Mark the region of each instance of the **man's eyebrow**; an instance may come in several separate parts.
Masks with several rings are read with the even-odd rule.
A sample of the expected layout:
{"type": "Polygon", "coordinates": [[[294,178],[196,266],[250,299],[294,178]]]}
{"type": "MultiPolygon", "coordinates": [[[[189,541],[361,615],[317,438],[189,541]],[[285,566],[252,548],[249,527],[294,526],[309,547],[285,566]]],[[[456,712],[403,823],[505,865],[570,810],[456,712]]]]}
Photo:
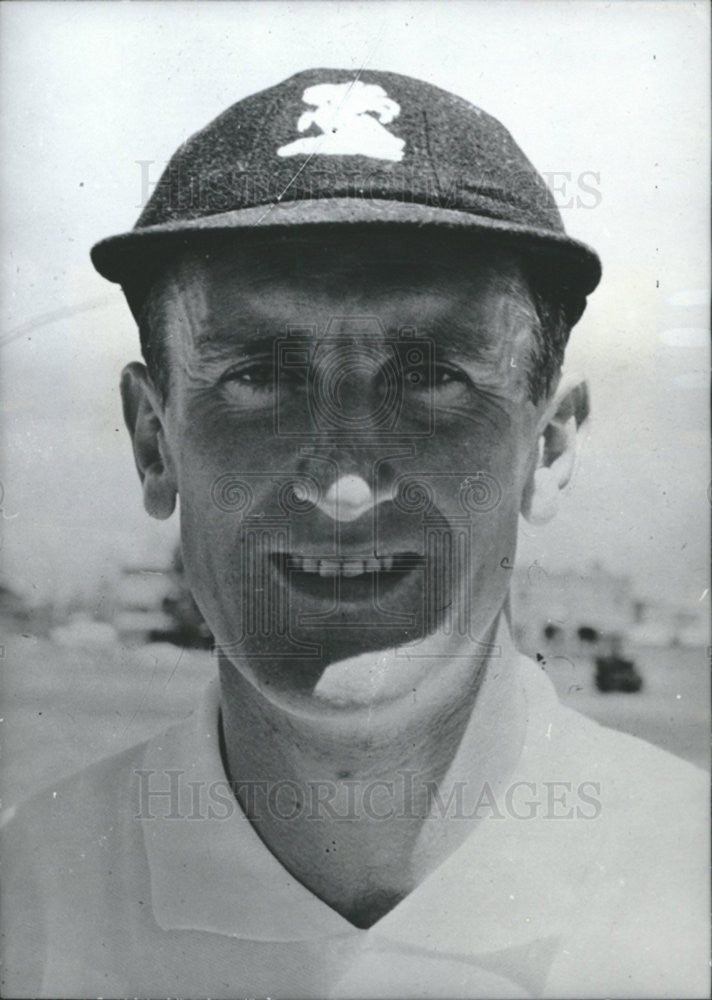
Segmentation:
{"type": "Polygon", "coordinates": [[[496,347],[501,338],[493,335],[493,331],[481,322],[470,322],[449,318],[435,321],[424,333],[433,339],[436,352],[450,353],[473,360],[481,360],[491,357],[492,349],[496,347]]]}
{"type": "Polygon", "coordinates": [[[275,347],[275,341],[286,335],[284,330],[278,331],[271,335],[267,334],[262,330],[256,332],[241,334],[239,328],[234,328],[214,331],[200,335],[194,340],[194,346],[200,352],[206,354],[240,351],[240,353],[253,355],[273,352],[275,347]]]}
{"type": "MultiPolygon", "coordinates": [[[[485,360],[491,357],[492,352],[507,334],[507,330],[497,331],[482,318],[453,315],[437,317],[422,327],[408,325],[407,330],[417,339],[433,339],[436,351],[455,354],[475,360],[485,360]]],[[[228,325],[211,327],[196,334],[194,342],[195,350],[206,355],[238,352],[245,355],[270,354],[274,352],[277,341],[287,340],[290,332],[287,326],[281,323],[275,324],[273,332],[267,334],[268,323],[261,323],[257,330],[254,325],[237,321],[228,325]]],[[[310,324],[300,324],[298,331],[298,340],[310,338],[319,340],[319,333],[310,324]]],[[[385,336],[386,341],[403,336],[405,327],[388,330],[385,336]]]]}

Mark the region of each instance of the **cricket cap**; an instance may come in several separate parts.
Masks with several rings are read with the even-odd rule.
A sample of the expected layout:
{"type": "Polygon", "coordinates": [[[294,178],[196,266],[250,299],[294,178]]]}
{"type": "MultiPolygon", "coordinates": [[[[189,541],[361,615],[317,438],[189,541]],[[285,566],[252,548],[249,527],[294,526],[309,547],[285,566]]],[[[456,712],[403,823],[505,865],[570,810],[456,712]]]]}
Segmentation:
{"type": "Polygon", "coordinates": [[[239,231],[330,225],[392,225],[456,231],[481,243],[484,239],[512,245],[532,258],[538,270],[561,295],[572,323],[582,314],[587,296],[600,281],[601,265],[594,250],[567,235],[558,209],[547,185],[500,122],[463,99],[423,81],[393,73],[367,70],[309,69],[239,101],[180,146],[168,164],[132,230],[99,241],[90,252],[98,273],[128,289],[149,288],[152,275],[176,253],[217,240],[234,239],[239,231]]]}

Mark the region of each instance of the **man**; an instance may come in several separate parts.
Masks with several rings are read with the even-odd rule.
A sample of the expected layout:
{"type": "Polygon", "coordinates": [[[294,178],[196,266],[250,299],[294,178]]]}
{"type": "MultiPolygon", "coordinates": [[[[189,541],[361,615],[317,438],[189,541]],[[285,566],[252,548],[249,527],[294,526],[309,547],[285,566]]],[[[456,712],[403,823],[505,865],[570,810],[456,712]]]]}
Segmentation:
{"type": "Polygon", "coordinates": [[[182,552],[190,588],[215,638],[220,677],[193,718],[66,781],[18,809],[8,828],[8,898],[18,910],[5,945],[7,993],[44,996],[659,996],[706,996],[703,776],[682,760],[562,709],[542,671],[516,653],[510,635],[508,591],[520,513],[539,524],[555,514],[557,496],[571,475],[577,431],[589,412],[585,384],[562,376],[563,347],[601,273],[594,251],[567,237],[547,188],[503,127],[482,111],[430,85],[394,74],[324,70],[303,72],[232,107],[178,150],[132,232],[98,243],[92,257],[99,272],[122,285],[139,326],[146,365],[130,364],[121,378],[124,407],[147,512],[166,519],[180,500],[182,552]]]}

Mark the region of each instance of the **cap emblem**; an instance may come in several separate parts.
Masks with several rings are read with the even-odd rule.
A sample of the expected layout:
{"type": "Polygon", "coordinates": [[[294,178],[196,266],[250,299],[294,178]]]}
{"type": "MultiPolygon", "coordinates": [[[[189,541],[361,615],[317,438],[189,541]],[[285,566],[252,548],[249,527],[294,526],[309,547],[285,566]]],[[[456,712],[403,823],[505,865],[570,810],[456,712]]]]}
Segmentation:
{"type": "Polygon", "coordinates": [[[399,116],[400,105],[390,98],[381,86],[356,80],[348,83],[334,84],[318,84],[304,89],[303,102],[313,107],[301,114],[297,122],[297,129],[301,134],[316,125],[321,134],[302,137],[280,147],[276,154],[281,157],[300,155],[358,155],[398,162],[402,160],[405,141],[395,136],[384,127],[399,116]]]}

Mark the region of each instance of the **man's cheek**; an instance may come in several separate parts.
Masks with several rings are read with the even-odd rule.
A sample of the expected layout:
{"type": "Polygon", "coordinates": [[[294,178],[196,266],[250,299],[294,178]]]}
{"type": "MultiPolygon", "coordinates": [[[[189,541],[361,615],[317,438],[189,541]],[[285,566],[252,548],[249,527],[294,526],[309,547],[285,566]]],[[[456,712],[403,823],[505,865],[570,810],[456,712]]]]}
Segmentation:
{"type": "Polygon", "coordinates": [[[207,509],[202,511],[185,503],[181,509],[181,533],[183,558],[188,584],[204,618],[215,635],[222,636],[225,631],[226,623],[236,623],[240,618],[241,563],[242,551],[240,528],[234,519],[207,509]]]}
{"type": "Polygon", "coordinates": [[[420,473],[423,483],[434,489],[444,509],[461,508],[462,514],[485,515],[510,502],[516,506],[516,494],[520,487],[522,460],[517,436],[500,432],[498,428],[489,427],[476,433],[470,425],[461,425],[452,433],[433,437],[407,464],[409,468],[420,473]]]}

